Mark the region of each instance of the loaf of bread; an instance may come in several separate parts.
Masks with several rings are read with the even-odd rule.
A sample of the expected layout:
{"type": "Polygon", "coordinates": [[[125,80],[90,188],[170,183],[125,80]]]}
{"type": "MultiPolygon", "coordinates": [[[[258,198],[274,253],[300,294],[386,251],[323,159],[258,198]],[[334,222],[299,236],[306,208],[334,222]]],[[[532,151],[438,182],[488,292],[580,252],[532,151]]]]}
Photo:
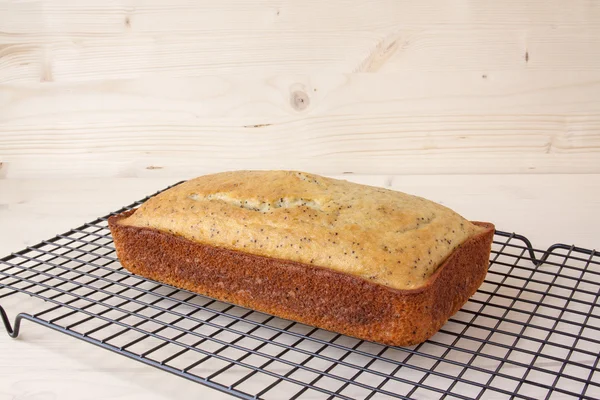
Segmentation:
{"type": "Polygon", "coordinates": [[[182,183],[151,198],[137,209],[110,217],[109,223],[120,262],[130,272],[184,289],[281,317],[367,340],[401,346],[417,344],[429,338],[439,330],[449,317],[458,311],[481,284],[487,271],[494,228],[490,223],[472,223],[446,207],[422,198],[386,189],[357,184],[296,171],[235,171],[203,176],[182,183]]]}

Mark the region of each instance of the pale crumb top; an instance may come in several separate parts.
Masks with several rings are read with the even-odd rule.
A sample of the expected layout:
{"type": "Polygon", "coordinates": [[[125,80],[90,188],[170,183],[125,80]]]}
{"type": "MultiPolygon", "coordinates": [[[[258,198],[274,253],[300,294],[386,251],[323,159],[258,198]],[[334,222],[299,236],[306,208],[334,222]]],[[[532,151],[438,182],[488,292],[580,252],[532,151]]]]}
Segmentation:
{"type": "Polygon", "coordinates": [[[468,238],[482,230],[448,208],[423,198],[391,190],[352,183],[296,171],[235,171],[202,176],[188,181],[147,200],[133,215],[120,222],[126,225],[152,228],[205,244],[281,259],[286,259],[327,268],[361,277],[370,281],[398,289],[413,289],[422,286],[442,262],[468,238]]]}

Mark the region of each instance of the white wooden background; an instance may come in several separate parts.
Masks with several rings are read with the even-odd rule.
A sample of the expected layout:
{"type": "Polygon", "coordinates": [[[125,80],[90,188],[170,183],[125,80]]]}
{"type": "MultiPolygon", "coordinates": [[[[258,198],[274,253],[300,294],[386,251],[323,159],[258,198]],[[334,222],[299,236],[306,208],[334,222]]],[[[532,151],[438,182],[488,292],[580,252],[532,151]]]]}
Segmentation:
{"type": "Polygon", "coordinates": [[[327,174],[348,172],[372,174],[503,173],[600,173],[600,0],[462,0],[450,1],[290,0],[224,1],[180,0],[0,0],[0,178],[65,177],[188,177],[215,170],[246,168],[292,168],[327,174]]]}

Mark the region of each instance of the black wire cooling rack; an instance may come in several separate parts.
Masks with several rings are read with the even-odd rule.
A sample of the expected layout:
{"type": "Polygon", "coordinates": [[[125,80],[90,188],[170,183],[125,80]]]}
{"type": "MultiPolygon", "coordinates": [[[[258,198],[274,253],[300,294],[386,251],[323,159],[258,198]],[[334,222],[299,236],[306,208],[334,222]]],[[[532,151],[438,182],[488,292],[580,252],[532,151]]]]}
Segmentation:
{"type": "MultiPolygon", "coordinates": [[[[0,299],[22,293],[51,304],[32,314],[18,314],[12,326],[2,306],[0,313],[9,335],[17,337],[22,320],[28,320],[160,369],[241,398],[254,399],[372,399],[395,398],[444,399],[497,399],[600,398],[600,370],[598,366],[600,347],[600,259],[595,251],[559,244],[554,245],[545,251],[535,250],[524,236],[502,232],[496,233],[487,277],[480,289],[458,313],[431,339],[420,345],[404,348],[385,346],[348,337],[221,302],[139,277],[124,270],[118,263],[105,216],[0,260],[0,299]]],[[[138,206],[144,199],[117,212],[138,206]]]]}

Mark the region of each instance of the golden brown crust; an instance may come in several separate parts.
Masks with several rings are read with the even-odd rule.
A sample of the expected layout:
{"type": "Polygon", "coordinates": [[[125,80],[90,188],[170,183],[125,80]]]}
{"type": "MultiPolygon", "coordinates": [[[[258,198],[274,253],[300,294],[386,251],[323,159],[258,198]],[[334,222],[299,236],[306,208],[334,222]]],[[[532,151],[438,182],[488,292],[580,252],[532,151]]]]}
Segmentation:
{"type": "Polygon", "coordinates": [[[494,226],[488,223],[475,223],[485,229],[465,242],[449,256],[424,285],[417,289],[401,290],[388,287],[354,276],[329,269],[287,260],[276,259],[202,244],[153,229],[123,225],[118,222],[135,211],[128,212],[110,217],[109,224],[121,264],[132,273],[221,300],[299,322],[363,339],[398,346],[407,346],[422,342],[437,332],[451,315],[456,313],[482,283],[487,271],[494,226]]]}
{"type": "Polygon", "coordinates": [[[442,262],[463,242],[481,230],[452,210],[437,203],[401,192],[295,171],[231,171],[197,177],[167,190],[149,199],[130,217],[121,221],[123,225],[152,228],[207,245],[328,268],[397,289],[414,289],[424,284],[442,262]]]}

